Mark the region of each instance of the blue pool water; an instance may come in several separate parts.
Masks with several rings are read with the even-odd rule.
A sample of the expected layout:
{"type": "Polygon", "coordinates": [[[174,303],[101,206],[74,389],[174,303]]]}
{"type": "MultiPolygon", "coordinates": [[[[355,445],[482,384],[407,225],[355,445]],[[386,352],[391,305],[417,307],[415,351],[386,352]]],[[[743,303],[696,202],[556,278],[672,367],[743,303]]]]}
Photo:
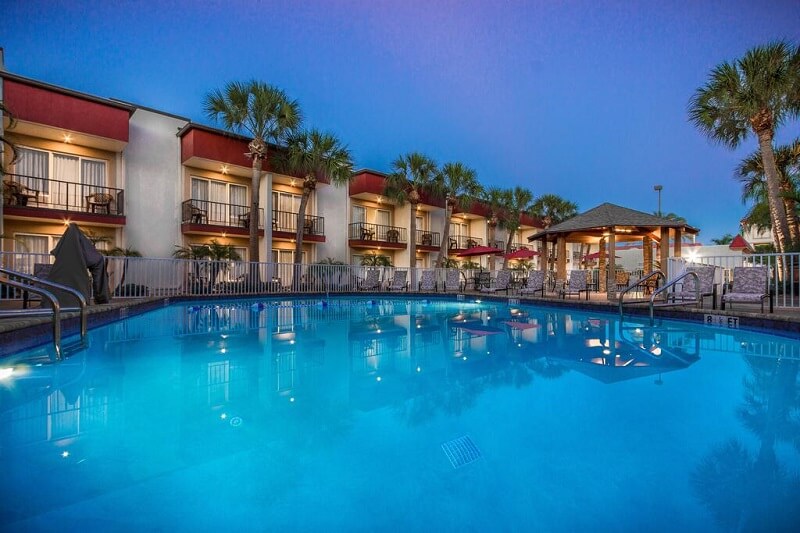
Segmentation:
{"type": "Polygon", "coordinates": [[[790,338],[669,321],[652,327],[600,313],[462,300],[333,300],[324,308],[315,301],[198,303],[174,305],[90,331],[89,347],[60,364],[36,366],[38,350],[0,363],[0,526],[1,530],[300,530],[645,531],[788,530],[798,525],[800,454],[800,341],[790,338]]]}

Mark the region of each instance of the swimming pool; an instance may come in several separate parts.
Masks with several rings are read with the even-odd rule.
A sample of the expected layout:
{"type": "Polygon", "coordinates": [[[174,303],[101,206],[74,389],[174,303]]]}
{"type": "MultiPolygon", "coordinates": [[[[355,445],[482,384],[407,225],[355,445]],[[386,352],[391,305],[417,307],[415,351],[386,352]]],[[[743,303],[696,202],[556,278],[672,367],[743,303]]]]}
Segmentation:
{"type": "Polygon", "coordinates": [[[797,523],[800,461],[800,341],[791,338],[665,321],[653,327],[601,313],[473,301],[365,298],[274,302],[250,301],[176,304],[90,331],[90,346],[57,366],[0,362],[0,525],[2,529],[177,530],[241,529],[452,530],[675,530],[786,529],[797,523]]]}

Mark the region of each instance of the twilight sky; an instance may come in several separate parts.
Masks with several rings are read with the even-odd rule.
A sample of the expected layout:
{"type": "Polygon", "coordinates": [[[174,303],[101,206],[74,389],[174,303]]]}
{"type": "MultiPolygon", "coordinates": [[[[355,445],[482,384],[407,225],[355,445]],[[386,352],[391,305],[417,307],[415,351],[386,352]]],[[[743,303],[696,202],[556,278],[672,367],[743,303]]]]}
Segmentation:
{"type": "MultiPolygon", "coordinates": [[[[779,39],[800,42],[800,0],[742,1],[439,1],[399,0],[235,1],[74,1],[5,0],[0,42],[10,72],[76,90],[121,99],[210,124],[201,110],[204,94],[230,81],[255,78],[280,87],[301,104],[307,125],[335,132],[353,151],[357,166],[388,172],[392,160],[404,152],[422,151],[441,163],[458,160],[475,169],[484,186],[526,186],[536,195],[554,193],[578,203],[581,212],[606,201],[649,212],[658,209],[654,184],[663,184],[662,211],[678,213],[701,230],[701,242],[735,231],[746,209],[740,202],[740,186],[731,176],[738,161],[757,148],[752,136],[738,152],[710,143],[687,120],[687,102],[715,65],[741,56],[748,48],[779,39]]],[[[796,120],[778,131],[779,144],[800,136],[800,124],[796,120]]]]}

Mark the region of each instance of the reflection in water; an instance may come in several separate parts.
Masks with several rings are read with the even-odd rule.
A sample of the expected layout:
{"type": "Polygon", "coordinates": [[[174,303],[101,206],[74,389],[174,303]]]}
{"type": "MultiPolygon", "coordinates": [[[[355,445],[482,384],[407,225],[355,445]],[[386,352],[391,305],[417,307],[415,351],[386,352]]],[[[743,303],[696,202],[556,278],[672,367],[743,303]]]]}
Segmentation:
{"type": "Polygon", "coordinates": [[[749,450],[746,444],[733,437],[715,446],[695,468],[691,480],[696,495],[712,514],[719,525],[728,530],[753,531],[796,531],[800,520],[800,479],[797,472],[784,467],[776,454],[776,446],[783,442],[790,445],[797,451],[800,447],[800,385],[798,381],[797,343],[740,341],[750,375],[743,380],[743,400],[737,411],[738,417],[744,427],[759,440],[757,449],[749,450]],[[780,355],[776,358],[771,356],[763,357],[763,353],[780,355]]]}
{"type": "MultiPolygon", "coordinates": [[[[62,496],[65,504],[191,465],[204,463],[254,448],[317,452],[334,448],[351,430],[353,418],[385,409],[399,423],[412,428],[433,421],[437,415],[464,415],[488,389],[529,386],[537,380],[556,380],[575,369],[577,379],[592,385],[663,382],[663,374],[688,369],[704,352],[745,354],[750,373],[743,386],[744,399],[738,413],[743,425],[761,440],[760,450],[751,451],[739,440],[722,443],[694,470],[693,488],[723,527],[746,529],[776,515],[776,507],[798,496],[796,475],[783,470],[775,450],[777,443],[800,445],[800,395],[797,384],[797,342],[776,339],[761,343],[751,336],[672,323],[658,328],[619,320],[615,317],[486,303],[357,299],[353,300],[264,302],[243,301],[224,304],[174,306],[92,331],[91,349],[59,365],[14,366],[13,379],[0,380],[0,460],[4,467],[3,493],[8,495],[0,505],[0,524],[40,512],[35,495],[45,490],[62,496]],[[92,464],[91,475],[80,464],[92,464]]],[[[290,465],[273,478],[276,493],[293,482],[290,465]]]]}

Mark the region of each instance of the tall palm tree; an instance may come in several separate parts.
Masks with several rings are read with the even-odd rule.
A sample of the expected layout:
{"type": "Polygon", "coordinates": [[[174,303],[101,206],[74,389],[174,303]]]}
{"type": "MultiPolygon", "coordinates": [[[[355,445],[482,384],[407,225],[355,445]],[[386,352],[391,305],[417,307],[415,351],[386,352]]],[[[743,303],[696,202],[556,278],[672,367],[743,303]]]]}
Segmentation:
{"type": "MultiPolygon", "coordinates": [[[[259,212],[259,190],[263,166],[268,154],[268,143],[277,144],[298,127],[302,120],[300,108],[296,100],[291,100],[282,90],[262,82],[253,80],[245,82],[229,82],[222,91],[218,89],[207,94],[204,101],[205,111],[208,117],[222,124],[225,129],[253,137],[248,146],[250,151],[248,155],[252,160],[251,211],[251,220],[255,221],[259,212]]],[[[251,262],[259,262],[258,231],[258,223],[251,223],[249,227],[249,253],[251,262]]],[[[271,233],[267,231],[267,243],[271,244],[271,233]]],[[[272,213],[267,213],[267,217],[271,218],[272,213]]],[[[257,276],[257,267],[253,275],[257,276]]]]}
{"type": "Polygon", "coordinates": [[[785,42],[776,42],[749,50],[743,57],[733,62],[724,62],[713,69],[706,84],[695,92],[689,104],[689,119],[710,139],[734,149],[741,145],[751,132],[757,137],[766,181],[767,197],[778,252],[784,252],[794,247],[796,243],[791,242],[785,207],[780,198],[780,177],[777,169],[772,145],[776,128],[788,119],[800,115],[800,49],[785,42]]]}
{"type": "MultiPolygon", "coordinates": [[[[517,186],[513,189],[509,189],[505,195],[507,199],[506,206],[507,206],[504,227],[508,234],[505,246],[505,253],[509,254],[514,235],[519,230],[522,215],[530,210],[532,206],[533,196],[532,192],[526,188],[517,186]]],[[[504,257],[502,269],[505,269],[509,260],[504,257]]]]}
{"type": "MultiPolygon", "coordinates": [[[[502,226],[506,212],[505,209],[507,198],[504,190],[498,187],[491,187],[483,192],[481,200],[489,210],[487,222],[487,244],[492,246],[496,238],[496,230],[498,226],[502,226]]],[[[488,261],[489,270],[494,270],[495,262],[495,255],[490,255],[488,261]]]]}
{"type": "MultiPolygon", "coordinates": [[[[432,159],[418,152],[414,152],[397,157],[392,163],[392,172],[386,179],[384,195],[395,202],[399,207],[409,203],[409,266],[412,270],[411,286],[416,286],[416,209],[421,200],[420,191],[434,189],[437,185],[435,178],[437,171],[437,165],[432,159]]],[[[440,197],[440,191],[435,194],[440,197]]]]}
{"type": "MultiPolygon", "coordinates": [[[[578,208],[577,204],[554,194],[544,194],[536,199],[531,207],[530,214],[540,219],[545,229],[562,222],[578,214],[578,208]]],[[[553,249],[548,255],[555,258],[553,249]]],[[[548,261],[548,257],[542,257],[541,260],[548,261]]]]}
{"type": "Polygon", "coordinates": [[[440,250],[436,265],[437,268],[443,268],[448,255],[450,224],[453,212],[456,207],[463,211],[469,209],[473,201],[481,192],[481,187],[477,180],[475,171],[459,162],[444,164],[435,179],[439,184],[438,188],[444,193],[446,210],[443,223],[442,238],[440,250]]]}
{"type": "MultiPolygon", "coordinates": [[[[285,150],[278,157],[278,167],[290,173],[302,175],[302,195],[297,215],[294,260],[295,265],[300,265],[302,261],[302,247],[306,224],[305,215],[309,199],[316,187],[319,179],[327,180],[336,187],[348,185],[353,176],[353,161],[351,151],[334,135],[314,129],[293,134],[288,137],[285,150]]],[[[295,275],[296,281],[299,282],[299,276],[295,275]]]]}
{"type": "MultiPolygon", "coordinates": [[[[790,240],[795,243],[800,244],[800,220],[797,215],[798,203],[796,197],[798,193],[798,181],[800,181],[800,138],[789,145],[781,146],[774,149],[775,162],[780,181],[781,198],[785,209],[790,240]]],[[[743,203],[755,202],[745,219],[755,222],[758,216],[769,211],[767,196],[766,176],[764,172],[763,159],[760,152],[756,151],[743,160],[735,171],[735,176],[743,186],[742,199],[743,203]],[[758,204],[764,205],[757,209],[758,204]]],[[[768,222],[767,227],[771,226],[768,222]]]]}

